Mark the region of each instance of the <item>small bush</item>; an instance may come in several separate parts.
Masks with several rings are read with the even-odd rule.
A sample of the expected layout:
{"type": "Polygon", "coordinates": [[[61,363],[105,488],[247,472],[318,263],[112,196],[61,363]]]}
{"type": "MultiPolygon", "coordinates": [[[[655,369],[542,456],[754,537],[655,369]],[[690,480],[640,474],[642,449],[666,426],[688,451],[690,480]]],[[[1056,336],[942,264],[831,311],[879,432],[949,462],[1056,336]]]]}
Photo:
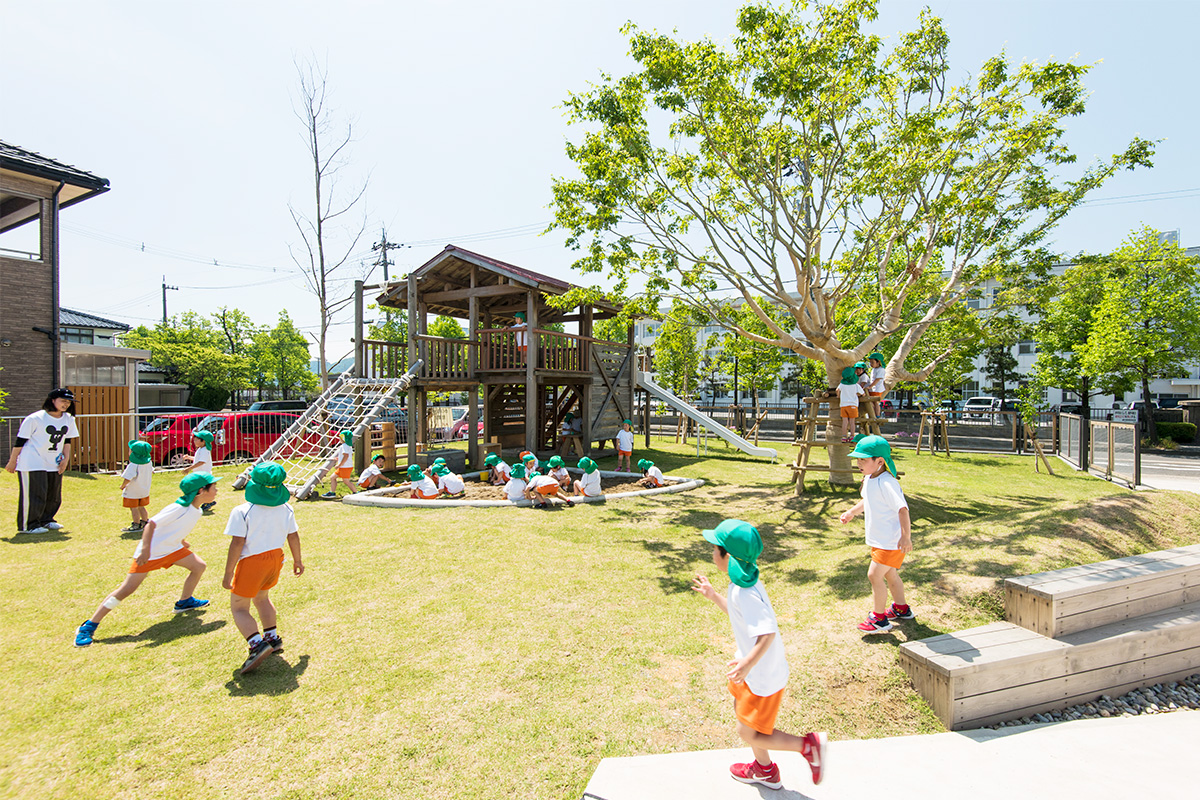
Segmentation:
{"type": "Polygon", "coordinates": [[[1197,432],[1197,427],[1194,423],[1184,422],[1157,422],[1156,428],[1160,438],[1169,438],[1176,442],[1182,442],[1189,443],[1195,440],[1197,432]]]}
{"type": "Polygon", "coordinates": [[[1143,450],[1149,449],[1168,450],[1174,450],[1178,449],[1178,444],[1170,437],[1161,437],[1156,444],[1147,438],[1142,439],[1142,446],[1143,450]]]}

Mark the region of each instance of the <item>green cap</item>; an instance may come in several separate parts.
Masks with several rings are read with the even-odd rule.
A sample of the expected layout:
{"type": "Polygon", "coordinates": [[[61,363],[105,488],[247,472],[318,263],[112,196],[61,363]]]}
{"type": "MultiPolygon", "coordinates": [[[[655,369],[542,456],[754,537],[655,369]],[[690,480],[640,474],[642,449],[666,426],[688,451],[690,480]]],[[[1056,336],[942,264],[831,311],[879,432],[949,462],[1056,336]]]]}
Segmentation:
{"type": "Polygon", "coordinates": [[[563,459],[559,456],[555,455],[556,456],[551,457],[548,463],[550,467],[555,468],[563,467],[564,463],[563,459]]]}
{"type": "Polygon", "coordinates": [[[631,427],[633,423],[630,419],[624,419],[623,424],[631,425],[631,427]]]}
{"type": "Polygon", "coordinates": [[[869,365],[863,361],[859,361],[854,365],[856,369],[862,369],[866,370],[869,369],[869,365]]]}
{"type": "Polygon", "coordinates": [[[858,433],[853,437],[853,441],[855,445],[856,445],[869,435],[865,433],[858,433]]]}
{"type": "Polygon", "coordinates": [[[654,462],[647,459],[641,459],[638,463],[638,467],[640,471],[645,471],[654,466],[654,462]]]}
{"type": "Polygon", "coordinates": [[[193,437],[200,439],[204,442],[206,447],[210,449],[214,446],[214,437],[212,433],[207,431],[193,431],[193,437]]]}
{"type": "Polygon", "coordinates": [[[373,461],[382,458],[386,458],[385,454],[378,452],[374,452],[371,457],[371,461],[373,461]]]}
{"type": "Polygon", "coordinates": [[[419,465],[414,464],[410,464],[407,469],[406,474],[410,481],[419,481],[423,476],[423,472],[419,465]]]}
{"type": "Polygon", "coordinates": [[[174,502],[180,505],[185,506],[191,505],[199,491],[210,485],[219,481],[220,479],[208,473],[194,473],[186,476],[181,480],[179,486],[182,496],[174,502]]]}
{"type": "Polygon", "coordinates": [[[434,460],[433,464],[436,465],[440,464],[444,465],[448,463],[444,457],[439,457],[434,460]]]}
{"type": "Polygon", "coordinates": [[[291,497],[291,493],[285,485],[287,475],[285,469],[278,463],[267,461],[255,465],[250,473],[249,481],[245,489],[245,499],[252,504],[270,507],[274,507],[286,504],[291,497]]]}
{"type": "Polygon", "coordinates": [[[575,416],[573,412],[568,411],[567,413],[566,411],[565,418],[564,416],[565,421],[571,421],[573,420],[575,416]]]}
{"type": "Polygon", "coordinates": [[[883,437],[875,435],[869,435],[856,442],[854,450],[848,456],[852,458],[872,458],[876,457],[883,458],[888,469],[895,477],[897,472],[891,454],[890,444],[883,437]]]}
{"type": "Polygon", "coordinates": [[[439,476],[444,476],[450,474],[451,470],[449,468],[446,464],[437,464],[435,463],[432,468],[433,473],[439,476]]]}
{"type": "Polygon", "coordinates": [[[514,314],[514,318],[524,321],[526,318],[525,312],[517,312],[514,314]]]}
{"type": "Polygon", "coordinates": [[[151,445],[147,442],[138,440],[133,440],[128,443],[130,454],[130,463],[142,465],[149,463],[151,459],[152,449],[151,445]]]}
{"type": "Polygon", "coordinates": [[[531,453],[527,453],[522,459],[522,464],[525,464],[532,460],[536,460],[536,456],[531,453]]]}
{"type": "Polygon", "coordinates": [[[500,459],[498,455],[494,453],[489,453],[484,460],[484,465],[488,467],[492,467],[499,463],[500,459]]]}
{"type": "Polygon", "coordinates": [[[589,474],[595,473],[598,467],[596,462],[589,457],[582,457],[578,463],[578,467],[586,473],[589,474]]]}
{"type": "Polygon", "coordinates": [[[763,549],[761,538],[755,527],[746,522],[735,519],[726,519],[714,529],[701,531],[703,536],[710,543],[722,546],[729,555],[728,573],[732,582],[741,587],[751,587],[758,581],[759,573],[756,561],[763,549]]]}
{"type": "Polygon", "coordinates": [[[510,473],[510,478],[515,479],[524,480],[526,476],[524,466],[520,464],[512,466],[510,473]]]}
{"type": "Polygon", "coordinates": [[[343,442],[347,445],[353,445],[353,430],[343,430],[340,432],[340,436],[343,442]]]}
{"type": "Polygon", "coordinates": [[[868,360],[878,360],[881,364],[886,360],[883,354],[878,351],[874,351],[876,352],[872,352],[868,358],[868,360]]]}
{"type": "Polygon", "coordinates": [[[857,382],[857,376],[854,367],[847,367],[842,370],[840,383],[846,385],[851,385],[857,382]]]}

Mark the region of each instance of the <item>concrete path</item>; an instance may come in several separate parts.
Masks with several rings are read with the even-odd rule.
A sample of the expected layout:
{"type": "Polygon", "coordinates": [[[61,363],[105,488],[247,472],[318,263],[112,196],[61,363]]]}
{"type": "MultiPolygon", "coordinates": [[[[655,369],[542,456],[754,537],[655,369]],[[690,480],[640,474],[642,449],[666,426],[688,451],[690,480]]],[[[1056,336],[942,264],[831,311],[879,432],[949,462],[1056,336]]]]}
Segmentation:
{"type": "Polygon", "coordinates": [[[861,800],[874,797],[889,800],[1124,800],[1141,797],[1156,800],[1180,800],[1200,797],[1200,779],[1191,773],[1200,739],[1200,710],[1164,714],[907,737],[831,742],[828,771],[822,785],[813,787],[808,765],[799,754],[777,754],[784,786],[778,790],[739,784],[727,775],[730,763],[752,759],[748,749],[604,759],[588,785],[585,800],[660,800],[667,798],[753,800],[861,800]]]}

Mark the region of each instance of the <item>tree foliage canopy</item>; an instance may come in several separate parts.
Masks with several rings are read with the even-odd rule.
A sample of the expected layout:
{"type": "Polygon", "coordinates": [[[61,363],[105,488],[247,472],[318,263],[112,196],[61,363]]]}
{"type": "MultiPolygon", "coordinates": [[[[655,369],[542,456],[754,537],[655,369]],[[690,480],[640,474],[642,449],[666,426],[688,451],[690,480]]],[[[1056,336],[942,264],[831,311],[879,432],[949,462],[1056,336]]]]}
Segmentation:
{"type": "MultiPolygon", "coordinates": [[[[889,354],[886,384],[923,380],[962,343],[943,335],[937,348],[920,346],[942,321],[967,314],[964,301],[987,279],[1020,285],[1045,264],[1040,245],[1057,222],[1117,170],[1151,163],[1152,144],[1136,137],[1124,152],[1081,168],[1064,142],[1064,122],[1084,112],[1086,65],[1058,62],[1012,64],[1003,53],[988,60],[977,75],[956,83],[948,57],[949,39],[938,18],[924,10],[914,30],[899,35],[890,46],[861,27],[877,17],[877,0],[745,6],[738,14],[736,35],[728,47],[706,40],[691,42],[626,26],[636,72],[602,81],[566,99],[568,118],[586,131],[566,148],[579,173],[553,181],[555,223],[581,253],[575,268],[616,277],[614,294],[655,310],[666,296],[687,302],[740,337],[781,347],[823,363],[829,377],[881,347],[889,354]],[[765,327],[750,331],[731,314],[730,296],[738,298],[765,327]],[[860,331],[839,326],[849,316],[866,320],[860,331]],[[765,303],[785,309],[785,319],[773,319],[765,303]]],[[[563,301],[582,301],[599,292],[595,287],[563,301]]]]}

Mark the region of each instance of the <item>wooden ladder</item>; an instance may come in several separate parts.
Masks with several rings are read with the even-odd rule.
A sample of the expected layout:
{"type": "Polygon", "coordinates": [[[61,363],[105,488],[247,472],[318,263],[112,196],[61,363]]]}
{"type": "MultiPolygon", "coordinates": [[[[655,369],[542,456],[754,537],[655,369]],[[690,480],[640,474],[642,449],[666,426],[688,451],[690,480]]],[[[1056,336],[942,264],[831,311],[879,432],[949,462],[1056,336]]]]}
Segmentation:
{"type": "MultiPolygon", "coordinates": [[[[804,480],[807,472],[820,472],[844,474],[857,474],[857,469],[836,469],[829,465],[810,465],[809,460],[812,447],[853,447],[841,442],[840,438],[830,439],[830,431],[841,424],[840,414],[834,417],[835,399],[828,400],[810,397],[801,400],[807,404],[808,414],[798,420],[796,440],[792,443],[799,448],[794,461],[790,466],[793,472],[792,480],[795,486],[795,496],[801,496],[804,492],[804,480]],[[823,421],[826,425],[826,438],[823,442],[816,439],[817,425],[823,421]],[[819,405],[829,402],[830,411],[828,416],[818,417],[819,405]]],[[[870,434],[881,435],[880,421],[874,411],[874,404],[869,400],[865,400],[860,403],[859,427],[864,427],[870,434]]]]}

